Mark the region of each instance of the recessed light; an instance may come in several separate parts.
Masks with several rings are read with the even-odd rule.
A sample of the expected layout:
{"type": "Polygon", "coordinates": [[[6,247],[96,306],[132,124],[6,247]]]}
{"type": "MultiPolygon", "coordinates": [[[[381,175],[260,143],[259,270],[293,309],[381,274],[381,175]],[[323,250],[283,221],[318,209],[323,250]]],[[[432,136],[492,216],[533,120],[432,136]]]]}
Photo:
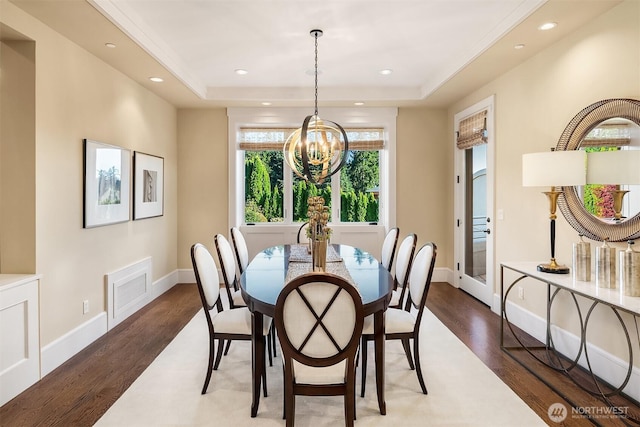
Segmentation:
{"type": "Polygon", "coordinates": [[[269,106],[273,104],[270,102],[262,102],[261,104],[264,106],[269,106]]]}
{"type": "Polygon", "coordinates": [[[244,69],[237,69],[233,71],[238,75],[247,75],[248,73],[248,71],[244,69]]]}
{"type": "Polygon", "coordinates": [[[523,49],[525,46],[525,44],[516,44],[515,46],[514,44],[514,49],[519,50],[519,49],[523,49]]]}
{"type": "Polygon", "coordinates": [[[553,22],[547,22],[549,23],[545,23],[539,26],[538,29],[543,31],[552,29],[556,27],[557,25],[557,23],[553,22]]]}
{"type": "Polygon", "coordinates": [[[153,81],[151,82],[159,83],[165,81],[161,78],[159,77],[150,77],[149,80],[153,81]]]}
{"type": "Polygon", "coordinates": [[[393,71],[390,69],[384,69],[380,71],[380,74],[383,75],[388,75],[392,74],[393,71]]]}
{"type": "Polygon", "coordinates": [[[117,46],[113,43],[105,43],[105,47],[110,48],[114,48],[117,46]]]}
{"type": "Polygon", "coordinates": [[[357,101],[359,102],[354,102],[354,105],[357,106],[363,106],[364,104],[364,102],[363,102],[357,101]]]}

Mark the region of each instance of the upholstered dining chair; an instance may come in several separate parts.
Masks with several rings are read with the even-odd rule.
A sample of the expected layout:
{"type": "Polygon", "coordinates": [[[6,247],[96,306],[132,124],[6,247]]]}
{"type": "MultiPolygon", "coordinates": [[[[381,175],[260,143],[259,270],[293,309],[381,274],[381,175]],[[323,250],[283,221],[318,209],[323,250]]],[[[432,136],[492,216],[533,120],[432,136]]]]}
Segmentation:
{"type": "Polygon", "coordinates": [[[401,308],[401,305],[404,300],[407,287],[408,278],[417,242],[417,234],[410,234],[403,239],[398,247],[396,258],[394,278],[394,287],[389,307],[394,308],[401,308]]]}
{"type": "MultiPolygon", "coordinates": [[[[222,234],[217,234],[214,238],[217,253],[230,308],[235,309],[241,307],[246,307],[246,303],[243,298],[239,286],[239,281],[236,272],[236,265],[234,253],[228,240],[222,234]]],[[[272,366],[273,345],[272,344],[275,338],[267,340],[269,352],[269,362],[272,366]]],[[[225,355],[229,352],[230,340],[224,352],[225,355]]]]}
{"type": "Polygon", "coordinates": [[[238,227],[235,226],[230,229],[233,244],[235,251],[239,272],[241,274],[245,271],[249,263],[249,253],[245,238],[241,231],[238,227]]]}
{"type": "MultiPolygon", "coordinates": [[[[419,337],[421,322],[432,277],[437,253],[437,248],[434,243],[428,242],[421,247],[415,256],[410,270],[408,282],[408,297],[404,309],[388,308],[385,315],[385,340],[401,340],[411,370],[415,369],[422,392],[427,395],[427,390],[422,373],[419,350],[419,337]],[[413,349],[415,365],[411,355],[410,346],[411,339],[413,343],[413,349]]],[[[367,343],[374,339],[374,328],[372,316],[367,316],[364,322],[362,338],[362,372],[361,397],[365,394],[367,359],[367,343]]]]}
{"type": "Polygon", "coordinates": [[[356,288],[341,277],[327,273],[309,273],[298,277],[289,282],[280,293],[275,306],[275,321],[283,355],[284,369],[284,411],[287,427],[294,425],[296,395],[317,396],[343,395],[346,426],[353,426],[355,417],[355,364],[356,352],[363,325],[364,312],[361,298],[356,288]]]}
{"type": "Polygon", "coordinates": [[[381,262],[384,267],[390,272],[391,272],[393,262],[397,244],[400,229],[396,227],[390,229],[387,233],[383,241],[381,252],[381,262]]]}
{"type": "MultiPolygon", "coordinates": [[[[218,370],[225,340],[251,340],[251,314],[247,307],[225,310],[220,299],[220,288],[217,269],[213,257],[204,245],[197,243],[191,247],[191,257],[197,284],[209,331],[209,360],[204,384],[201,393],[206,394],[213,370],[218,370]],[[216,340],[219,341],[214,363],[214,349],[216,340]],[[212,315],[214,308],[216,312],[212,315]]],[[[265,317],[263,335],[267,336],[272,319],[265,317]]],[[[266,376],[266,371],[263,377],[263,394],[267,397],[266,376]]]]}
{"type": "MultiPolygon", "coordinates": [[[[245,238],[239,227],[234,226],[230,230],[238,266],[239,273],[242,274],[246,269],[249,263],[249,253],[245,238]]],[[[269,345],[271,346],[273,356],[276,357],[276,343],[275,324],[272,323],[270,331],[270,337],[271,341],[269,345]]],[[[244,299],[242,303],[244,306],[244,299]]]]}
{"type": "Polygon", "coordinates": [[[216,248],[224,283],[226,290],[231,310],[232,308],[247,306],[241,294],[236,272],[236,263],[234,253],[228,240],[221,234],[217,234],[214,238],[216,248]]]}

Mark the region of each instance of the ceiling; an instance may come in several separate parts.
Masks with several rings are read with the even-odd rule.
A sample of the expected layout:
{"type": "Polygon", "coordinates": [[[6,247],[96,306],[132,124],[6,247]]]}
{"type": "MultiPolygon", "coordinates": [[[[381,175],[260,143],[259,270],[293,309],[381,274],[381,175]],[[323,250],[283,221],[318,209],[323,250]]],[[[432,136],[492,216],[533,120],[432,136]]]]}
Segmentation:
{"type": "Polygon", "coordinates": [[[351,106],[356,102],[363,102],[365,106],[405,106],[412,105],[445,106],[520,63],[617,4],[619,0],[251,0],[9,0],[14,4],[168,101],[179,107],[228,106],[261,106],[264,101],[274,106],[306,106],[314,104],[314,38],[308,33],[316,27],[325,34],[318,39],[318,94],[320,105],[351,106]],[[555,29],[543,32],[536,28],[547,20],[559,23],[555,29]],[[149,82],[151,76],[164,78],[162,83],[149,82]],[[247,70],[247,75],[235,74],[236,69],[247,70]],[[388,76],[380,74],[383,69],[393,70],[388,76]],[[525,44],[523,49],[514,49],[515,44],[525,44]],[[105,47],[106,42],[114,44],[114,48],[105,47]]]}

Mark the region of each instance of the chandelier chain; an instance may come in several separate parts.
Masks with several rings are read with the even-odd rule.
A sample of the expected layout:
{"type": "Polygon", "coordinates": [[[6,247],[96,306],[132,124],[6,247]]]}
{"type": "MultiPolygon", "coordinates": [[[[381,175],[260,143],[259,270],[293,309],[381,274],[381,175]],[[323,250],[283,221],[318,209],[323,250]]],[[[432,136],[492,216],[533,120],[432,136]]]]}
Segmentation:
{"type": "Polygon", "coordinates": [[[314,36],[315,42],[315,99],[314,108],[315,106],[314,115],[318,117],[318,32],[315,32],[314,36]]]}

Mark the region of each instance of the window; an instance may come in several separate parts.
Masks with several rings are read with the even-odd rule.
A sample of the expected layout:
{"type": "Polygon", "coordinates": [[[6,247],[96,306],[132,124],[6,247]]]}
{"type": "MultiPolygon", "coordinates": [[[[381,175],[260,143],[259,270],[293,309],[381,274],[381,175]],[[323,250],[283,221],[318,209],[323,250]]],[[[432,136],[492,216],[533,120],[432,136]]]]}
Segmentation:
{"type": "Polygon", "coordinates": [[[325,116],[339,123],[344,127],[349,139],[349,154],[343,168],[322,186],[317,187],[297,177],[284,162],[282,147],[289,135],[301,125],[305,113],[291,110],[279,110],[229,109],[230,169],[233,192],[229,192],[234,207],[232,215],[235,224],[287,224],[305,222],[307,215],[307,200],[309,196],[322,195],[332,211],[332,223],[386,223],[393,214],[388,210],[389,189],[394,180],[390,179],[391,163],[389,159],[395,159],[395,109],[372,109],[365,115],[377,120],[363,120],[362,114],[350,125],[348,115],[339,119],[333,114],[321,110],[321,116],[325,116]],[[291,123],[290,117],[295,117],[297,122],[291,123]],[[375,116],[385,116],[385,120],[381,120],[375,116]]]}
{"type": "Polygon", "coordinates": [[[248,223],[285,222],[285,205],[289,205],[286,197],[291,196],[291,221],[296,222],[305,222],[307,215],[307,199],[312,196],[322,196],[327,206],[332,207],[332,183],[339,180],[339,218],[333,217],[331,222],[379,222],[380,151],[384,149],[384,130],[379,128],[345,129],[350,143],[350,149],[344,166],[332,179],[321,186],[310,184],[293,173],[284,162],[282,147],[286,140],[295,129],[246,127],[240,129],[238,139],[238,148],[244,152],[244,221],[248,223]],[[290,174],[293,178],[291,190],[285,189],[285,174],[290,174]]]}

